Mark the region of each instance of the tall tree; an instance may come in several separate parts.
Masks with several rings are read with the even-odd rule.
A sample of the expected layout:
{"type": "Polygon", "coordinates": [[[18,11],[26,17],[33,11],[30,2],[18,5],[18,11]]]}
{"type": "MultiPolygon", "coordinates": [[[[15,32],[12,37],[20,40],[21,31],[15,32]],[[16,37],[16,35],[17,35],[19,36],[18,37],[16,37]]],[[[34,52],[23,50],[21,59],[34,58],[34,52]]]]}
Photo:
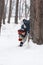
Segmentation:
{"type": "Polygon", "coordinates": [[[36,16],[36,7],[35,9],[36,5],[36,0],[30,0],[30,23],[31,21],[30,26],[30,32],[33,40],[34,36],[33,38],[34,35],[34,31],[33,33],[34,29],[34,23],[36,16]]]}
{"type": "Polygon", "coordinates": [[[4,9],[3,20],[3,24],[5,24],[6,15],[7,11],[7,8],[8,0],[6,0],[6,4],[4,5],[4,9]]]}
{"type": "Polygon", "coordinates": [[[27,19],[27,3],[26,2],[28,1],[25,0],[25,16],[27,19]]]}
{"type": "Polygon", "coordinates": [[[17,25],[18,21],[18,10],[19,0],[16,0],[16,7],[15,18],[15,22],[17,25]]]}
{"type": "Polygon", "coordinates": [[[10,21],[12,10],[12,0],[10,0],[9,11],[8,19],[8,23],[10,23],[10,21]]]}
{"type": "Polygon", "coordinates": [[[22,16],[21,13],[21,0],[20,0],[19,9],[19,18],[20,20],[22,16]]]}
{"type": "Polygon", "coordinates": [[[4,5],[5,1],[4,3],[5,0],[0,0],[0,32],[1,30],[1,22],[3,17],[4,9],[4,5]]]}
{"type": "Polygon", "coordinates": [[[30,12],[30,19],[31,25],[30,23],[31,29],[30,31],[33,41],[38,44],[42,44],[43,42],[43,0],[31,0],[30,3],[31,1],[30,12]]]}

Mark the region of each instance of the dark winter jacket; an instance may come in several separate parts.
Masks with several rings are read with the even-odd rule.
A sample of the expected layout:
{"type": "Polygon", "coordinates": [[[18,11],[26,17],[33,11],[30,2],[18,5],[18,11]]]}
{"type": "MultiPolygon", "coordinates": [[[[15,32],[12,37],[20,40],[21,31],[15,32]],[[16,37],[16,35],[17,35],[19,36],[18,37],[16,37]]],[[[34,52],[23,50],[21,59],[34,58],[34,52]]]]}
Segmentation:
{"type": "Polygon", "coordinates": [[[21,27],[21,29],[27,30],[25,31],[29,33],[30,31],[30,20],[23,19],[23,25],[21,27]]]}

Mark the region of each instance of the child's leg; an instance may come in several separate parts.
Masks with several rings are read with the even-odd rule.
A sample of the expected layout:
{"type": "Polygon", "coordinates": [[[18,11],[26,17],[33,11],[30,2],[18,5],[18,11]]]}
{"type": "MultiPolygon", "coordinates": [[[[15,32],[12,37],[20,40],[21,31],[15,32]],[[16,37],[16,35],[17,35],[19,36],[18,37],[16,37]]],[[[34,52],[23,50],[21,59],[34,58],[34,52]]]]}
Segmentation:
{"type": "Polygon", "coordinates": [[[25,42],[27,38],[27,34],[24,39],[20,42],[20,46],[24,46],[23,45],[25,42]]]}

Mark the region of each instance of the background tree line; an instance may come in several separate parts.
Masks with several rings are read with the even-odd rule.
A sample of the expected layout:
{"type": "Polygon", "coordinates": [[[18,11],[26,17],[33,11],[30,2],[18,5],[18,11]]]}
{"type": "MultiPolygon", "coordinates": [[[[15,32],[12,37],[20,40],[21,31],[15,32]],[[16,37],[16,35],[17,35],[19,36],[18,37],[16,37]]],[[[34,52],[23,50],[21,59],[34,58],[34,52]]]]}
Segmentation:
{"type": "MultiPolygon", "coordinates": [[[[0,6],[0,11],[2,13],[3,19],[2,21],[4,25],[6,21],[5,20],[7,18],[8,20],[7,21],[8,23],[10,23],[10,20],[12,16],[14,18],[14,21],[16,24],[18,23],[18,19],[21,19],[22,17],[26,17],[27,18],[29,13],[29,6],[30,6],[29,2],[27,0],[22,0],[22,1],[21,0],[0,0],[0,5],[2,5],[2,6],[0,6]],[[3,10],[1,10],[2,8],[3,10]],[[2,13],[2,11],[4,12],[2,13]]],[[[0,26],[1,27],[1,25],[0,26]]],[[[1,23],[0,24],[1,24],[1,23]]]]}

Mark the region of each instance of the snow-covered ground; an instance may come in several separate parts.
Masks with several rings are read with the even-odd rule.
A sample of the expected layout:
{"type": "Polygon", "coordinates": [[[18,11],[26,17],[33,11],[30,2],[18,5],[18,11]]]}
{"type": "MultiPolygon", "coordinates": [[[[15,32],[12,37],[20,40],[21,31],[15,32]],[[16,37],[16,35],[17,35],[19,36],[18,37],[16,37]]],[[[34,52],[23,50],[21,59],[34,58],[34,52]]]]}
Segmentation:
{"type": "Polygon", "coordinates": [[[20,24],[16,25],[18,24],[11,23],[11,24],[2,25],[2,28],[0,38],[0,65],[43,65],[43,45],[38,45],[33,43],[31,39],[28,43],[27,40],[23,47],[19,48],[21,47],[18,47],[19,43],[18,39],[18,35],[17,31],[19,28],[20,24]]]}

